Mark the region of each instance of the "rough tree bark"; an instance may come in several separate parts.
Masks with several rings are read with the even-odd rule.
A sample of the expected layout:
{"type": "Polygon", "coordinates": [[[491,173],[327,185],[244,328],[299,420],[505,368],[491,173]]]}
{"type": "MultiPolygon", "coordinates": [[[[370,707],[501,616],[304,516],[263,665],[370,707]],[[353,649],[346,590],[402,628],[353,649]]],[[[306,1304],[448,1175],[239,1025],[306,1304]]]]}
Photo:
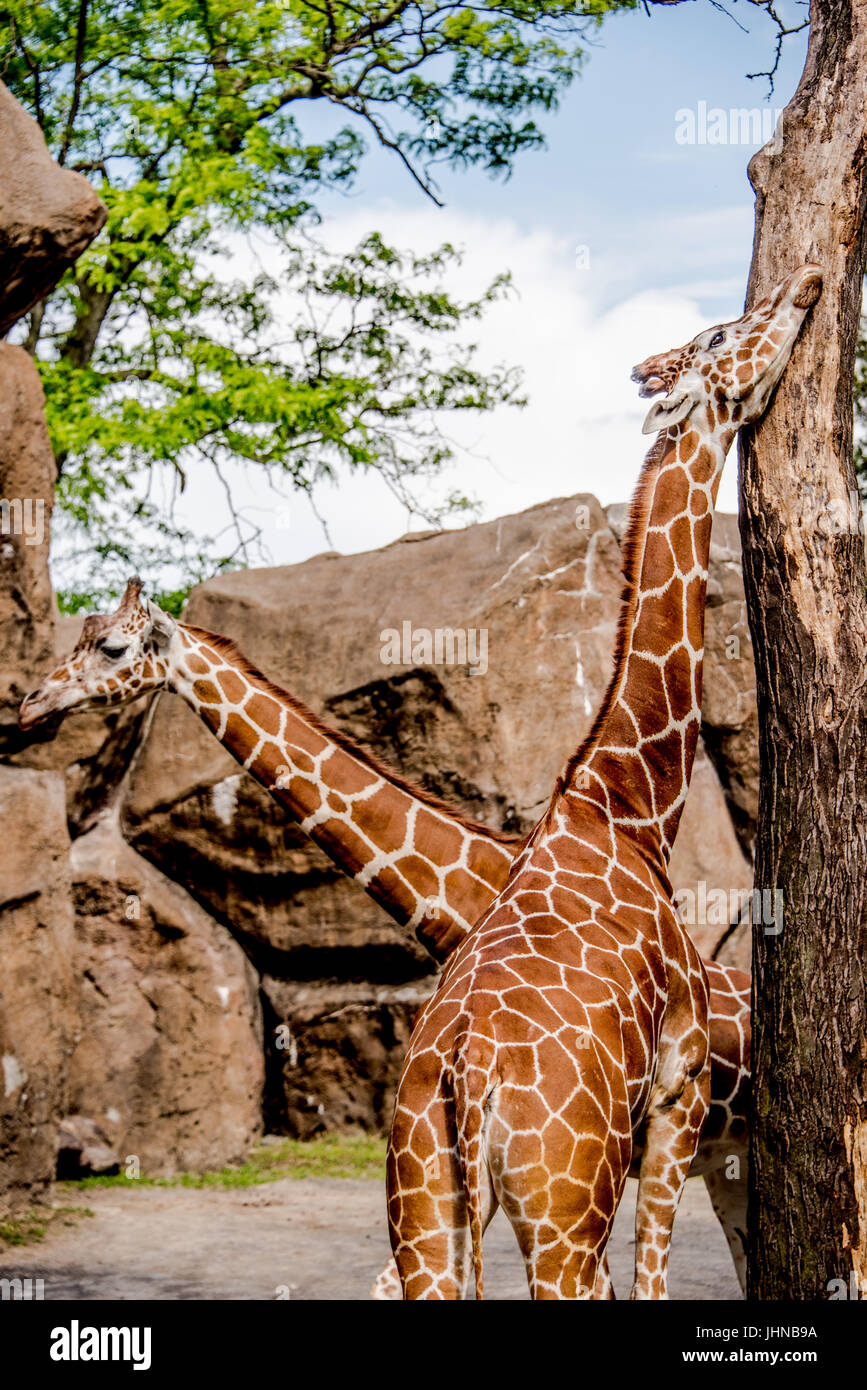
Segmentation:
{"type": "Polygon", "coordinates": [[[747,300],[751,305],[796,264],[816,261],[825,271],[824,292],[808,319],[768,416],[756,429],[741,437],[744,574],[757,669],[761,781],[755,886],[782,893],[783,927],[777,936],[759,926],[754,931],[754,1116],[751,1140],[749,1298],[815,1300],[867,1288],[867,610],[865,553],[852,459],[852,382],[864,267],[867,188],[867,0],[812,0],[808,55],[801,82],[782,119],[782,136],[754,156],[749,175],[757,195],[755,240],[747,300]]]}

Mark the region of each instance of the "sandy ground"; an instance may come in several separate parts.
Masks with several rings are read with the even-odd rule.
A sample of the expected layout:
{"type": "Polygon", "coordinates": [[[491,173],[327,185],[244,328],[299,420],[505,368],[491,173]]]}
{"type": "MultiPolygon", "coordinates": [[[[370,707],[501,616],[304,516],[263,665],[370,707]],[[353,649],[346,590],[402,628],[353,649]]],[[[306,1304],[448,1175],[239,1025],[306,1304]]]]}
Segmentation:
{"type": "MultiPolygon", "coordinates": [[[[384,1189],[380,1182],[331,1179],[285,1180],[242,1190],[139,1189],[95,1189],[74,1199],[94,1211],[94,1217],[51,1232],[41,1244],[0,1254],[0,1278],[43,1277],[46,1300],[257,1300],[287,1297],[296,1300],[366,1300],[372,1282],[390,1254],[384,1216],[384,1189]]],[[[671,1298],[696,1301],[740,1297],[728,1249],[700,1180],[689,1181],[675,1227],[670,1280],[671,1298]]],[[[485,1236],[486,1298],[513,1300],[528,1298],[522,1262],[509,1224],[499,1212],[485,1236]]],[[[617,1295],[625,1298],[630,1288],[633,1255],[632,1232],[636,1183],[631,1181],[618,1214],[609,1250],[617,1295]]]]}

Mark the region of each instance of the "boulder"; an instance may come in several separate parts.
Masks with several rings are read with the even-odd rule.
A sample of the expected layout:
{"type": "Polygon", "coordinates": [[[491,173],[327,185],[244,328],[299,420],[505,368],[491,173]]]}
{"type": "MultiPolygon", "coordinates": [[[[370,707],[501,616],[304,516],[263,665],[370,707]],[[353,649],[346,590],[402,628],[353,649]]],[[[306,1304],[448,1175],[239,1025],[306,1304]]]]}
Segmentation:
{"type": "Polygon", "coordinates": [[[8,1212],[39,1198],[48,1198],[56,1169],[59,1121],[68,1110],[69,1058],[78,1032],[77,994],[73,963],[74,943],[63,779],[58,774],[1,766],[0,771],[0,1095],[0,1212],[8,1212]]]}
{"type": "Polygon", "coordinates": [[[98,233],[108,216],[105,206],[82,175],[60,167],[50,156],[40,127],[0,82],[0,287],[0,335],[5,335],[11,325],[54,287],[58,280],[98,233]]]}
{"type": "Polygon", "coordinates": [[[97,1124],[105,1146],[126,1168],[136,1159],[141,1172],[156,1174],[216,1167],[241,1159],[262,1130],[263,1044],[258,979],[237,943],[175,884],[170,882],[125,844],[114,821],[107,818],[73,844],[71,858],[76,924],[75,971],[80,990],[81,1032],[69,1064],[68,1114],[97,1124]]]}
{"type": "Polygon", "coordinates": [[[37,369],[24,349],[0,342],[0,467],[0,698],[0,755],[16,751],[23,743],[17,729],[17,710],[21,701],[53,663],[54,643],[54,602],[48,571],[50,524],[56,468],[44,417],[44,397],[37,369]]]}
{"type": "Polygon", "coordinates": [[[266,1065],[265,1121],[270,1132],[291,1134],[305,1139],[329,1130],[387,1132],[391,1122],[395,1093],[416,1014],[434,988],[435,980],[427,977],[398,986],[336,983],[296,984],[264,976],[262,982],[266,1024],[266,1065]]]}

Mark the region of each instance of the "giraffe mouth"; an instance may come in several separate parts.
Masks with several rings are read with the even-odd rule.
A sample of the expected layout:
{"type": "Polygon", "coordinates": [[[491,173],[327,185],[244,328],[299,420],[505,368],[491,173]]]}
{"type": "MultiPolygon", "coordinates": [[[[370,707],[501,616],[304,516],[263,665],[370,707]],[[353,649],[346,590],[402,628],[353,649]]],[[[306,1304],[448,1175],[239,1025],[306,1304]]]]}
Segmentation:
{"type": "Polygon", "coordinates": [[[643,398],[650,398],[668,390],[668,383],[653,368],[646,364],[640,364],[631,371],[630,379],[634,382],[639,384],[639,396],[643,398]]]}
{"type": "Polygon", "coordinates": [[[36,691],[26,697],[19,710],[18,721],[18,726],[21,731],[27,731],[44,722],[50,718],[52,711],[44,701],[40,699],[41,691],[36,691]]]}

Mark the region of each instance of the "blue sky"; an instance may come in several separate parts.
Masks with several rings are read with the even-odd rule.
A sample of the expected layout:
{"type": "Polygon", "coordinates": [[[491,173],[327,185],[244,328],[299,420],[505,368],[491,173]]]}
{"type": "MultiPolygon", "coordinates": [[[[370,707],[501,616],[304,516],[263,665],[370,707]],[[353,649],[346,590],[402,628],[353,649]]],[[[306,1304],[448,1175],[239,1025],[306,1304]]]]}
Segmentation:
{"type": "MultiPolygon", "coordinates": [[[[445,239],[464,247],[465,264],[451,286],[459,292],[478,289],[500,269],[511,269],[517,294],[473,330],[483,364],[504,361],[522,366],[530,402],[522,413],[503,408],[485,417],[444,422],[457,450],[456,465],[429,493],[433,499],[457,487],[477,497],[486,520],[555,496],[592,491],[605,504],[628,499],[648,443],[640,431],[645,410],[629,380],[629,367],[647,355],[685,342],[703,326],[741,313],[753,233],[753,195],[745,172],[750,156],[761,143],[685,144],[677,141],[678,111],[721,108],[729,135],[732,108],[781,109],[794,91],[804,62],[806,34],[787,40],[771,100],[765,79],[750,81],[746,74],[770,66],[775,48],[772,25],[743,0],[730,5],[746,32],[705,0],[621,14],[607,20],[589,45],[585,67],[556,112],[542,119],[548,148],[521,156],[510,180],[496,182],[481,172],[441,173],[442,211],[428,201],[393,157],[372,149],[352,194],[331,194],[323,204],[323,236],[339,247],[376,228],[398,245],[426,251],[445,239]]],[[[411,519],[375,477],[343,478],[337,487],[323,486],[317,505],[329,524],[330,544],[304,498],[276,499],[255,476],[238,474],[236,488],[263,531],[269,559],[292,564],[329,547],[346,552],[378,546],[425,524],[411,519]]],[[[215,532],[221,521],[214,489],[203,482],[188,492],[183,512],[215,532]]],[[[736,509],[736,458],[733,450],[721,485],[720,506],[736,509]]],[[[794,0],[782,0],[780,11],[792,21],[804,13],[794,0]]],[[[310,122],[323,119],[311,106],[310,122]]]]}

